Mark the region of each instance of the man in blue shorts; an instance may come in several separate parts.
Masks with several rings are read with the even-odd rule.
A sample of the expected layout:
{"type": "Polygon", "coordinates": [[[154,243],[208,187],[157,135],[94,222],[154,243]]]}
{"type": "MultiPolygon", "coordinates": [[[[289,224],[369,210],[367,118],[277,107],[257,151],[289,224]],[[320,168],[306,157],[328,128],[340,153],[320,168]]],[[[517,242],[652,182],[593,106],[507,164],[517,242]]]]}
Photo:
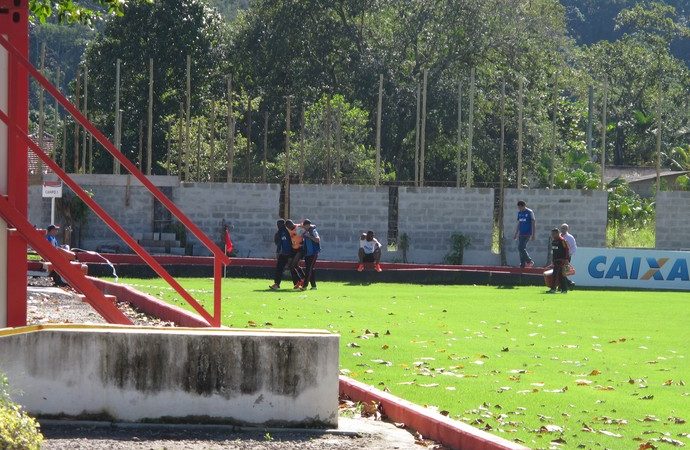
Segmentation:
{"type": "Polygon", "coordinates": [[[514,236],[514,240],[518,240],[518,249],[520,257],[520,268],[531,267],[535,264],[528,253],[526,248],[528,241],[535,239],[536,223],[534,214],[532,210],[526,207],[526,202],[521,200],[517,202],[517,204],[519,210],[517,216],[517,224],[514,236]]]}

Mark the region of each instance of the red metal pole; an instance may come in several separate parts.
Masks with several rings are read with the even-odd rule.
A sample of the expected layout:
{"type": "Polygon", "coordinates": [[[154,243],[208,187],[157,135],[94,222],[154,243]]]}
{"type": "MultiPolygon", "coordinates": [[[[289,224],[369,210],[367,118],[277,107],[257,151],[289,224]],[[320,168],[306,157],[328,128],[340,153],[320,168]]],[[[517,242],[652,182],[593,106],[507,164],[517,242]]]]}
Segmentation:
{"type": "MultiPolygon", "coordinates": [[[[7,112],[9,116],[8,128],[15,127],[26,134],[28,127],[28,94],[29,90],[27,73],[20,66],[18,58],[28,58],[28,17],[29,13],[28,0],[0,0],[0,7],[4,10],[0,17],[0,36],[5,35],[7,40],[0,38],[4,42],[12,42],[13,51],[7,51],[7,85],[2,87],[7,89],[7,112]]],[[[0,277],[6,277],[6,292],[0,293],[6,302],[6,325],[12,327],[26,325],[26,301],[27,291],[26,287],[27,265],[26,256],[27,244],[20,236],[5,233],[0,239],[6,239],[7,244],[6,259],[2,265],[6,267],[6,271],[0,277]]],[[[27,148],[16,134],[8,130],[7,135],[7,164],[5,169],[7,199],[13,208],[26,216],[28,208],[28,155],[27,148]]]]}
{"type": "Polygon", "coordinates": [[[221,327],[221,292],[222,270],[222,264],[219,258],[214,257],[214,319],[213,326],[217,327],[221,327]]]}

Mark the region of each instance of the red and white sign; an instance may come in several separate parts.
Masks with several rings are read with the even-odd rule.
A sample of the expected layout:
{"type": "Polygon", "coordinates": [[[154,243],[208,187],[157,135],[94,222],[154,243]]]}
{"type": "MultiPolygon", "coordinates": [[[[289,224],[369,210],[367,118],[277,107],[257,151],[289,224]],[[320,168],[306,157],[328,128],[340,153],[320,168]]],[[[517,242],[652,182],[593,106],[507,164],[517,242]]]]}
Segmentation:
{"type": "Polygon", "coordinates": [[[44,181],[42,187],[42,198],[62,198],[62,181],[44,181]]]}

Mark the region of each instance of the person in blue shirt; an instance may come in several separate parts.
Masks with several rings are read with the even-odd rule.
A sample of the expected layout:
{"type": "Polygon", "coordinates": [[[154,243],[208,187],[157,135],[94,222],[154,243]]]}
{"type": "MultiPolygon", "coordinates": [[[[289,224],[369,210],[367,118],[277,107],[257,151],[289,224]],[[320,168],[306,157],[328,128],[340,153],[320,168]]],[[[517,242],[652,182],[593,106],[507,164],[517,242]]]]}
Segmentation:
{"type": "Polygon", "coordinates": [[[57,237],[58,231],[58,227],[55,225],[49,225],[47,228],[46,235],[46,239],[50,242],[53,247],[59,247],[59,245],[56,235],[57,237]]]}
{"type": "MultiPolygon", "coordinates": [[[[277,222],[277,230],[274,236],[274,243],[276,244],[277,260],[274,279],[274,284],[268,287],[272,290],[279,290],[285,266],[291,261],[294,255],[290,233],[286,226],[286,221],[280,218],[277,222]]],[[[296,284],[301,280],[294,271],[290,271],[293,278],[293,283],[296,284]]]]}
{"type": "Polygon", "coordinates": [[[532,210],[526,207],[526,202],[522,200],[517,202],[518,209],[517,218],[517,224],[514,236],[514,240],[518,240],[518,248],[520,259],[520,268],[531,267],[535,264],[526,250],[527,244],[530,240],[534,240],[536,231],[536,223],[534,214],[532,210]]]}
{"type": "Polygon", "coordinates": [[[315,277],[315,265],[321,249],[320,242],[320,237],[316,229],[316,227],[309,219],[305,219],[302,225],[304,229],[303,238],[303,250],[306,267],[305,272],[306,274],[304,279],[301,283],[301,289],[305,291],[307,282],[311,284],[311,289],[316,291],[317,287],[315,277]]]}
{"type": "MultiPolygon", "coordinates": [[[[58,230],[59,228],[55,225],[52,224],[47,227],[46,232],[46,239],[50,242],[53,247],[58,248],[62,248],[59,244],[57,238],[58,230]]],[[[53,280],[54,284],[59,287],[67,286],[68,284],[64,282],[62,278],[55,270],[51,270],[49,275],[53,280]]]]}

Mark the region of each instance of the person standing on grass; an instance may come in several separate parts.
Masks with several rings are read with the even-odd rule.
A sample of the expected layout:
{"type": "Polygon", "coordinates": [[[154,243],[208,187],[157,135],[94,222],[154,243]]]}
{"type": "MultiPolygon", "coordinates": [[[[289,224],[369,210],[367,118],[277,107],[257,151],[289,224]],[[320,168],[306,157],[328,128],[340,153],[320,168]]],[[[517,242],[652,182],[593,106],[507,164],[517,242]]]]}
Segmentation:
{"type": "Polygon", "coordinates": [[[536,226],[536,222],[534,214],[532,210],[526,207],[526,202],[522,200],[517,202],[518,209],[517,218],[517,224],[514,236],[514,240],[518,240],[518,249],[520,257],[520,268],[531,267],[535,264],[534,263],[527,251],[527,243],[535,238],[536,226]]]}
{"type": "Polygon", "coordinates": [[[569,262],[569,258],[568,245],[564,238],[562,237],[558,228],[551,229],[551,243],[553,266],[553,272],[551,288],[547,293],[554,294],[557,292],[559,286],[562,294],[568,293],[568,287],[565,281],[565,277],[563,273],[565,265],[569,262]]]}
{"type": "MultiPolygon", "coordinates": [[[[279,219],[277,222],[277,230],[274,236],[274,241],[276,245],[277,259],[273,285],[268,287],[272,290],[279,290],[282,278],[282,275],[285,267],[294,255],[293,254],[291,239],[290,234],[285,224],[286,223],[284,219],[279,219]]],[[[300,280],[293,277],[293,283],[295,284],[300,280]]]]}
{"type": "MultiPolygon", "coordinates": [[[[576,240],[573,235],[569,233],[569,225],[566,223],[564,223],[559,227],[561,236],[563,237],[568,245],[569,255],[568,262],[572,262],[572,258],[576,252],[577,248],[576,240]]],[[[574,288],[575,283],[568,279],[564,273],[564,280],[566,284],[570,289],[574,288]]]]}
{"type": "Polygon", "coordinates": [[[285,223],[290,235],[292,250],[291,257],[288,263],[288,267],[291,273],[294,284],[294,289],[301,289],[302,281],[304,280],[305,276],[304,272],[300,266],[300,262],[303,256],[303,236],[304,230],[301,226],[297,226],[293,221],[288,219],[285,223]]]}
{"type": "Polygon", "coordinates": [[[381,244],[374,236],[374,232],[370,230],[366,234],[364,241],[360,241],[360,248],[358,253],[359,263],[357,267],[358,272],[364,271],[364,262],[373,262],[375,270],[379,272],[383,271],[380,265],[381,251],[381,244]]]}
{"type": "Polygon", "coordinates": [[[308,219],[304,219],[302,226],[304,228],[303,241],[303,250],[306,267],[305,272],[306,272],[305,277],[301,282],[301,286],[302,290],[306,290],[306,285],[311,283],[311,289],[316,291],[317,287],[315,277],[315,267],[317,259],[321,249],[320,242],[320,237],[316,229],[316,226],[308,219]]]}

